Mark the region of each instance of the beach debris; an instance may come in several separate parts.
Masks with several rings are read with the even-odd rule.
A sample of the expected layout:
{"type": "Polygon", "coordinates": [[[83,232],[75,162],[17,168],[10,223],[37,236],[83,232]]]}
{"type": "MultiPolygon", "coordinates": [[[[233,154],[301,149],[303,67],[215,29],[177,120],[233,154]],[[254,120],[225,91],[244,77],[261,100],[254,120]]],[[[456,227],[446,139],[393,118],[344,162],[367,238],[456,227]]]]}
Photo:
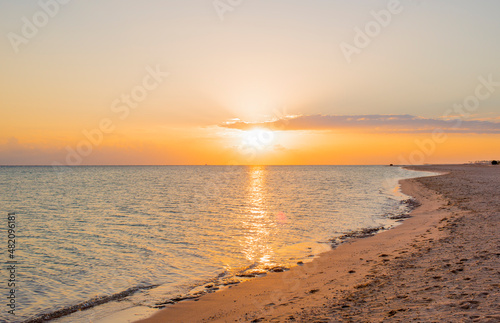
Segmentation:
{"type": "Polygon", "coordinates": [[[408,213],[402,213],[404,214],[392,215],[387,215],[387,219],[388,218],[392,220],[400,220],[409,218],[412,216],[408,213]]]}
{"type": "Polygon", "coordinates": [[[165,307],[167,306],[165,305],[170,305],[186,300],[197,300],[202,296],[206,294],[207,293],[203,291],[199,291],[201,292],[198,292],[183,296],[179,296],[157,303],[153,306],[151,307],[161,309],[165,307]]]}
{"type": "Polygon", "coordinates": [[[390,316],[394,316],[397,312],[396,310],[392,310],[388,312],[387,316],[392,317],[390,316]]]}
{"type": "Polygon", "coordinates": [[[253,278],[257,276],[257,274],[251,273],[244,273],[236,275],[237,277],[246,278],[253,278]]]}
{"type": "Polygon", "coordinates": [[[249,268],[240,272],[240,273],[236,275],[236,277],[245,278],[251,278],[263,276],[269,271],[271,271],[271,269],[266,269],[256,268],[252,266],[252,267],[249,268]]]}
{"type": "Polygon", "coordinates": [[[223,281],[222,285],[225,286],[231,285],[235,285],[240,283],[240,281],[233,279],[229,279],[224,281],[223,281]]]}
{"type": "Polygon", "coordinates": [[[400,210],[400,213],[396,214],[392,213],[388,213],[384,215],[387,218],[394,220],[399,220],[409,218],[411,217],[410,212],[421,205],[418,201],[412,198],[408,199],[407,199],[400,201],[400,204],[403,205],[403,210],[400,210]]]}
{"type": "Polygon", "coordinates": [[[372,228],[367,228],[355,231],[348,232],[337,238],[329,240],[331,241],[333,247],[339,245],[349,239],[356,238],[363,238],[371,236],[382,230],[385,230],[386,228],[382,226],[378,227],[372,228]]]}
{"type": "Polygon", "coordinates": [[[418,200],[411,198],[410,199],[402,200],[400,203],[408,206],[414,208],[421,206],[421,204],[418,200]]]}
{"type": "Polygon", "coordinates": [[[401,308],[397,310],[392,310],[388,312],[387,316],[390,317],[391,317],[398,313],[399,312],[403,312],[407,310],[408,309],[401,308]]]}
{"type": "Polygon", "coordinates": [[[468,310],[468,309],[475,308],[478,306],[479,302],[474,300],[468,300],[470,301],[465,301],[460,303],[459,306],[460,308],[468,310]]]}
{"type": "Polygon", "coordinates": [[[287,269],[287,268],[279,266],[275,267],[269,270],[272,272],[283,272],[289,269],[287,269]]]}

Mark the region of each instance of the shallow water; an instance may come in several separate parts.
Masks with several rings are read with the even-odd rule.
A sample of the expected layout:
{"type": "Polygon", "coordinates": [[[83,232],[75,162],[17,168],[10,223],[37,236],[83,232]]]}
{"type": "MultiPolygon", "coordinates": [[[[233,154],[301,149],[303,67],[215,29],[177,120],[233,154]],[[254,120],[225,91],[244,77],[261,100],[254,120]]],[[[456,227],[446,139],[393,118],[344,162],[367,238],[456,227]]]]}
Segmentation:
{"type": "MultiPolygon", "coordinates": [[[[51,167],[0,167],[0,210],[5,216],[5,228],[7,212],[16,212],[16,248],[17,269],[16,312],[15,320],[8,314],[6,305],[0,312],[0,320],[21,321],[34,316],[84,302],[98,296],[110,295],[135,287],[160,286],[155,289],[134,294],[134,304],[153,306],[179,294],[186,294],[192,287],[215,279],[233,279],[234,275],[261,271],[279,266],[288,267],[325,250],[330,240],[348,231],[396,224],[385,214],[401,212],[401,201],[407,197],[398,192],[398,179],[414,177],[421,173],[383,166],[111,166],[107,167],[78,167],[55,169],[51,167]]],[[[4,268],[1,294],[7,296],[7,272],[4,268]]]]}

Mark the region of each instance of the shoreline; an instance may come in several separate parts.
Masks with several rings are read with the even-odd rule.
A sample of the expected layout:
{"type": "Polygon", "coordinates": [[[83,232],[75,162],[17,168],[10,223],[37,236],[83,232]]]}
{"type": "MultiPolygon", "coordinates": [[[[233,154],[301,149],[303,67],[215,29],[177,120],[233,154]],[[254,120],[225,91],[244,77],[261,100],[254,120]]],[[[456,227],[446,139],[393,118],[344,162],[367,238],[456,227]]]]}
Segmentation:
{"type": "MultiPolygon", "coordinates": [[[[150,317],[136,322],[189,322],[212,321],[265,321],[273,319],[280,321],[293,320],[301,317],[305,320],[317,314],[305,314],[313,308],[323,308],[334,300],[341,300],[349,293],[363,286],[373,275],[372,271],[377,265],[386,263],[404,246],[408,246],[420,235],[426,235],[429,229],[438,226],[440,220],[450,214],[440,209],[448,202],[437,194],[417,184],[414,179],[400,180],[402,193],[417,199],[422,205],[411,212],[411,216],[400,225],[367,238],[352,238],[333,249],[324,253],[311,262],[295,267],[284,273],[271,273],[266,276],[247,281],[218,292],[204,295],[197,300],[188,300],[171,305],[157,312],[150,317]]],[[[434,234],[435,239],[440,235],[434,234]]]]}
{"type": "MultiPolygon", "coordinates": [[[[439,209],[450,214],[440,220],[438,225],[417,238],[404,255],[374,268],[373,277],[361,288],[351,292],[343,299],[346,308],[339,310],[332,307],[328,309],[329,316],[340,321],[395,321],[399,322],[418,321],[469,322],[500,322],[500,259],[500,193],[498,184],[500,180],[500,167],[484,165],[426,165],[410,168],[417,170],[447,172],[442,176],[423,177],[410,180],[439,193],[447,203],[439,209]]],[[[314,313],[307,313],[309,318],[315,318],[314,313]]]]}

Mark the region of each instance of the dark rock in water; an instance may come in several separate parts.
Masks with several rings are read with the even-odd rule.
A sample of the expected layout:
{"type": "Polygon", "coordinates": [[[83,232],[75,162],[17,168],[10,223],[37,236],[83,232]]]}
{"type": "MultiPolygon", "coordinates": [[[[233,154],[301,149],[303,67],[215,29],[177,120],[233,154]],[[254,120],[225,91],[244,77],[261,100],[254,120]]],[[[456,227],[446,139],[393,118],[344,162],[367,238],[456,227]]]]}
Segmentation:
{"type": "Polygon", "coordinates": [[[221,284],[225,286],[239,284],[240,282],[236,280],[228,280],[226,281],[225,281],[221,284]]]}
{"type": "Polygon", "coordinates": [[[297,264],[299,265],[303,265],[304,264],[303,261],[298,261],[297,264]]]}
{"type": "Polygon", "coordinates": [[[364,229],[350,233],[346,234],[345,237],[348,238],[361,238],[368,237],[373,235],[379,231],[383,229],[383,227],[377,227],[375,228],[370,228],[364,229]]]}
{"type": "Polygon", "coordinates": [[[187,300],[195,298],[196,297],[191,297],[187,296],[185,297],[180,297],[172,298],[171,301],[173,302],[177,302],[185,300],[187,300]]]}
{"type": "Polygon", "coordinates": [[[385,227],[381,226],[382,227],[371,228],[367,228],[360,230],[350,232],[346,233],[339,237],[330,240],[332,248],[337,246],[349,239],[356,238],[362,238],[369,237],[374,235],[380,231],[386,229],[385,227]]]}
{"type": "Polygon", "coordinates": [[[175,304],[175,302],[171,300],[169,300],[167,301],[155,304],[153,307],[153,308],[157,308],[161,309],[163,308],[167,305],[175,304]]]}
{"type": "Polygon", "coordinates": [[[413,199],[409,199],[401,201],[401,204],[405,204],[409,207],[413,209],[421,205],[417,200],[413,199]]]}
{"type": "Polygon", "coordinates": [[[405,205],[405,208],[404,213],[396,214],[392,213],[388,213],[384,215],[386,217],[393,220],[399,220],[409,218],[411,217],[410,212],[421,205],[417,200],[413,199],[408,199],[400,201],[400,204],[405,205]]]}
{"type": "Polygon", "coordinates": [[[211,293],[216,291],[220,289],[219,287],[215,286],[216,287],[208,288],[207,291],[209,293],[211,293]]]}
{"type": "Polygon", "coordinates": [[[175,297],[165,301],[158,303],[157,303],[152,307],[155,308],[161,309],[163,308],[167,306],[165,305],[171,305],[181,301],[188,300],[196,300],[205,293],[201,292],[197,293],[192,295],[182,296],[175,297]]]}
{"type": "Polygon", "coordinates": [[[406,219],[411,217],[411,215],[407,213],[403,213],[405,214],[393,215],[386,216],[390,219],[395,220],[406,219]]]}
{"type": "Polygon", "coordinates": [[[272,272],[283,272],[287,269],[286,268],[280,267],[275,267],[270,270],[272,272]]]}
{"type": "Polygon", "coordinates": [[[243,270],[243,271],[236,275],[236,277],[243,278],[251,278],[263,276],[267,274],[268,272],[268,270],[267,269],[257,268],[251,268],[249,269],[243,270]]]}
{"type": "Polygon", "coordinates": [[[494,160],[490,163],[493,165],[497,165],[500,163],[498,161],[494,160]]]}

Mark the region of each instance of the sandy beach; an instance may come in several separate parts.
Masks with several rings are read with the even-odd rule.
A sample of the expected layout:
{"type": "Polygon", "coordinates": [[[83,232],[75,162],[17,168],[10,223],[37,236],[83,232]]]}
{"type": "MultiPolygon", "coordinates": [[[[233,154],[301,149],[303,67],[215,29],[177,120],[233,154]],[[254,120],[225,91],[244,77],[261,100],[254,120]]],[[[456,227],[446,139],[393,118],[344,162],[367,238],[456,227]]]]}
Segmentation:
{"type": "Polygon", "coordinates": [[[251,280],[193,300],[184,301],[166,307],[147,319],[137,322],[187,322],[272,321],[276,322],[297,321],[331,322],[428,321],[469,321],[500,322],[500,274],[499,269],[500,243],[498,226],[500,213],[500,167],[459,165],[441,166],[415,166],[410,169],[445,173],[444,175],[405,180],[401,182],[403,192],[417,199],[421,204],[402,225],[367,238],[353,239],[328,252],[311,262],[295,267],[283,273],[271,273],[264,277],[251,280]]]}

